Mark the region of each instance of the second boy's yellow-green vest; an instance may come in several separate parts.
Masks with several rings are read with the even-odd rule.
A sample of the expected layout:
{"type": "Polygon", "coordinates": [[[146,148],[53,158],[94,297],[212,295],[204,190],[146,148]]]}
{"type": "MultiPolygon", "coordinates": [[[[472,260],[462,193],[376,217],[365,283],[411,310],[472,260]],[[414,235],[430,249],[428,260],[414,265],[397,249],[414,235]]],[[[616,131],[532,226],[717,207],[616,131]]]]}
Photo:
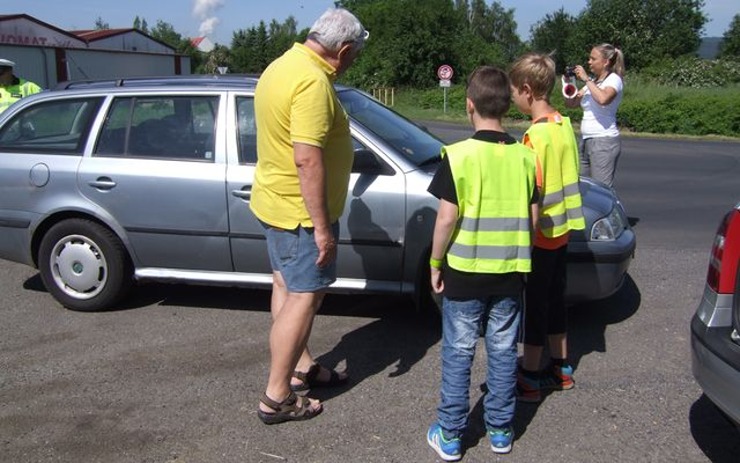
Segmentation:
{"type": "Polygon", "coordinates": [[[442,154],[448,156],[458,201],[458,226],[452,237],[447,256],[447,264],[454,269],[466,272],[489,273],[531,272],[531,230],[530,205],[535,185],[535,153],[521,144],[496,144],[470,139],[446,147],[442,154]]]}
{"type": "Polygon", "coordinates": [[[562,236],[571,230],[581,230],[585,228],[585,222],[582,210],[582,202],[579,187],[577,144],[569,118],[558,115],[556,121],[549,117],[546,123],[534,123],[527,131],[525,136],[535,148],[543,174],[540,196],[541,207],[538,225],[542,234],[549,238],[562,236]],[[572,156],[561,153],[573,154],[572,156]]]}

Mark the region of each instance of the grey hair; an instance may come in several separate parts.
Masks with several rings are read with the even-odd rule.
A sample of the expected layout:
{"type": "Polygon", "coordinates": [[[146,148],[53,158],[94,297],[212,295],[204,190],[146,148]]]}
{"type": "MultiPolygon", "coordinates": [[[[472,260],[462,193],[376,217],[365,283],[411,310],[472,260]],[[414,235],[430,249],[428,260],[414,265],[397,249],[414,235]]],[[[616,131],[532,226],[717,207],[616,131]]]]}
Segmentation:
{"type": "Polygon", "coordinates": [[[341,8],[330,8],[320,16],[312,26],[309,32],[308,38],[317,42],[331,52],[338,52],[345,43],[353,43],[353,48],[357,50],[361,49],[369,35],[360,22],[352,13],[345,9],[341,8]]]}

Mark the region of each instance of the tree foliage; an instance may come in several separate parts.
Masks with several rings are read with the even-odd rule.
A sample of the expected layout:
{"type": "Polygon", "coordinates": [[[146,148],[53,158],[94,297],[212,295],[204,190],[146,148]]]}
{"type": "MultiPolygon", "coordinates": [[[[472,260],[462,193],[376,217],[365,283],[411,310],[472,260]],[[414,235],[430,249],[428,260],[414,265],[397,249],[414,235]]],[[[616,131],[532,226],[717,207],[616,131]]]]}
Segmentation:
{"type": "Polygon", "coordinates": [[[727,58],[731,58],[740,59],[740,14],[736,14],[733,18],[727,30],[723,35],[722,41],[720,45],[720,57],[727,58]]]}
{"type": "MultiPolygon", "coordinates": [[[[519,55],[528,49],[553,54],[559,73],[567,65],[586,64],[591,47],[602,42],[612,43],[624,51],[628,71],[654,68],[695,52],[700,42],[700,35],[707,20],[703,12],[704,0],[588,0],[584,9],[576,16],[569,15],[562,7],[547,14],[530,29],[530,42],[524,43],[516,32],[515,9],[506,9],[496,0],[340,0],[333,3],[353,12],[371,33],[365,48],[356,62],[342,78],[343,82],[364,88],[380,86],[437,87],[436,71],[441,64],[451,65],[456,72],[452,82],[464,82],[468,74],[479,65],[488,64],[505,68],[519,55]]],[[[194,50],[189,39],[182,37],[170,24],[160,20],[153,29],[148,26],[146,20],[136,16],[134,26],[190,57],[195,71],[214,72],[218,66],[228,66],[232,73],[260,73],[272,61],[297,42],[305,41],[309,29],[297,30],[296,18],[290,17],[281,23],[275,20],[233,32],[230,47],[218,47],[206,55],[194,50]]],[[[724,38],[723,56],[737,56],[740,49],[740,15],[736,15],[724,38]]],[[[662,76],[667,73],[653,69],[662,76]]]]}
{"type": "Polygon", "coordinates": [[[147,19],[141,18],[137,15],[134,20],[133,25],[134,28],[140,30],[148,35],[149,31],[148,24],[146,20],[147,19]]]}
{"type": "Polygon", "coordinates": [[[256,26],[235,31],[232,37],[230,59],[230,67],[233,72],[248,73],[258,73],[263,71],[271,61],[278,57],[291,47],[294,42],[304,40],[309,30],[297,31],[297,23],[294,17],[290,16],[282,24],[273,19],[268,27],[263,20],[256,26]]]}
{"type": "Polygon", "coordinates": [[[650,65],[654,61],[659,59],[693,53],[697,50],[701,40],[700,36],[707,19],[702,11],[704,0],[589,0],[587,7],[578,19],[578,24],[573,38],[574,42],[583,46],[580,62],[584,63],[592,45],[605,42],[615,45],[624,52],[627,69],[640,69],[650,65]]]}
{"type": "Polygon", "coordinates": [[[530,29],[530,33],[531,39],[530,46],[533,51],[544,53],[552,53],[558,72],[563,72],[565,66],[570,65],[575,57],[579,56],[579,45],[574,43],[575,32],[577,27],[577,18],[569,14],[562,8],[553,13],[547,15],[541,20],[533,25],[530,29]]]}
{"type": "Polygon", "coordinates": [[[452,65],[456,72],[456,78],[463,78],[479,64],[504,65],[521,51],[523,45],[516,33],[516,24],[513,19],[514,10],[506,10],[496,1],[490,6],[483,0],[455,0],[428,0],[424,2],[409,0],[347,0],[336,3],[353,11],[372,34],[359,60],[348,72],[344,79],[351,84],[367,87],[378,86],[429,86],[437,83],[436,70],[442,64],[452,65]]]}
{"type": "Polygon", "coordinates": [[[95,24],[94,29],[97,30],[103,30],[110,29],[110,25],[99,16],[95,19],[95,24]]]}

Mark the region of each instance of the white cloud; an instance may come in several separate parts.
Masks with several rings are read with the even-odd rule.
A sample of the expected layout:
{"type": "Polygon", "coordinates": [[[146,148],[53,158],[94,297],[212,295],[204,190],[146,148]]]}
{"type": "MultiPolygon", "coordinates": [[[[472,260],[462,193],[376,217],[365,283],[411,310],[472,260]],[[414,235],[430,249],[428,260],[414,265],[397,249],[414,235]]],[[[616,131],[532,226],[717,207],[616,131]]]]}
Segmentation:
{"type": "Polygon", "coordinates": [[[201,21],[199,28],[199,33],[202,35],[211,35],[214,31],[215,27],[220,23],[220,19],[216,15],[216,11],[224,6],[226,0],[194,0],[192,14],[201,21]]]}

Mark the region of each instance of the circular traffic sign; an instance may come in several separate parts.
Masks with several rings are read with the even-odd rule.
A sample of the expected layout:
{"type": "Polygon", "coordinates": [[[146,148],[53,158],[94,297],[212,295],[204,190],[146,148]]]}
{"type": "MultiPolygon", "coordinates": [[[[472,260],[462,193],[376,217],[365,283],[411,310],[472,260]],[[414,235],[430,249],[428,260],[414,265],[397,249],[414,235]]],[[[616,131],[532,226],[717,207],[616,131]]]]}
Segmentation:
{"type": "Polygon", "coordinates": [[[442,65],[437,69],[437,74],[440,80],[449,80],[453,77],[454,72],[451,66],[447,65],[442,65]]]}

